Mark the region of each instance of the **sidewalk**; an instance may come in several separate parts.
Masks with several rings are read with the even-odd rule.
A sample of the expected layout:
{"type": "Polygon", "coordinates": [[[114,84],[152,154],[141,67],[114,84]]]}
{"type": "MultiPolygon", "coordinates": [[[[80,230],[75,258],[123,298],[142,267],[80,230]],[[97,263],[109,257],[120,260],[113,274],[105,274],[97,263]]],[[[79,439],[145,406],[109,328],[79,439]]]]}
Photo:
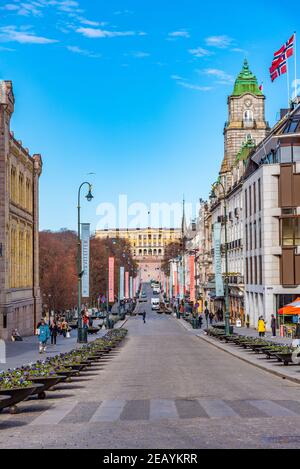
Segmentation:
{"type": "MultiPolygon", "coordinates": [[[[77,343],[77,330],[71,330],[71,339],[66,339],[61,336],[57,336],[57,345],[55,346],[48,345],[46,354],[40,356],[38,349],[38,336],[25,337],[22,342],[6,342],[6,364],[0,364],[0,371],[4,371],[32,363],[53,356],[68,352],[76,348],[80,348],[82,346],[77,343]]],[[[107,333],[107,329],[103,329],[96,335],[88,335],[88,342],[92,342],[96,339],[102,337],[107,333]]],[[[121,328],[127,320],[121,321],[114,327],[121,328]]],[[[94,320],[94,325],[96,326],[100,323],[94,320]]]]}
{"type": "MultiPolygon", "coordinates": [[[[265,339],[271,342],[272,342],[285,345],[291,345],[293,341],[293,339],[291,338],[283,337],[283,338],[278,335],[274,339],[271,332],[267,332],[265,336],[265,339]]],[[[250,328],[244,328],[246,327],[240,328],[234,327],[234,333],[238,334],[239,335],[257,338],[259,337],[257,330],[250,328]]]]}
{"type": "MultiPolygon", "coordinates": [[[[193,335],[210,344],[216,348],[233,356],[262,370],[284,379],[300,384],[300,367],[296,365],[290,365],[287,367],[273,360],[268,360],[264,355],[256,354],[253,351],[241,349],[233,344],[225,344],[206,335],[205,331],[206,325],[202,330],[193,329],[191,325],[182,319],[174,318],[178,323],[193,335]]],[[[257,331],[253,329],[241,328],[234,328],[234,332],[241,335],[252,337],[258,337],[257,331]]],[[[293,339],[281,338],[280,337],[274,338],[270,337],[271,333],[266,335],[266,340],[284,344],[291,343],[293,339]]]]}

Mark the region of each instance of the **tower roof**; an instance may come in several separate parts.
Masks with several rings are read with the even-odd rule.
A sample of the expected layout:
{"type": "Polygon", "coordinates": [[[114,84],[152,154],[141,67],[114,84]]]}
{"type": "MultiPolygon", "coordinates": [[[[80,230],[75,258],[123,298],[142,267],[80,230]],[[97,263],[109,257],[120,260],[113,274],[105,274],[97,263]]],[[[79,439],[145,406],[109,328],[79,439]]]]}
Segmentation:
{"type": "Polygon", "coordinates": [[[259,88],[258,82],[256,77],[250,70],[249,65],[247,59],[245,59],[242,71],[241,71],[236,80],[232,96],[241,96],[244,94],[249,93],[253,94],[257,96],[263,96],[262,92],[259,88]]]}

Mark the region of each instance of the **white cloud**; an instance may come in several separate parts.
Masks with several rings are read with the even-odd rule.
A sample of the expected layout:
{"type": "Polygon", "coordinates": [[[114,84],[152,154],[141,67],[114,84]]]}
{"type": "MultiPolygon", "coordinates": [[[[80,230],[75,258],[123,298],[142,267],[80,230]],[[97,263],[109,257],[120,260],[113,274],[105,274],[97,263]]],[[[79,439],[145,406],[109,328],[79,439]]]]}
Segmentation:
{"type": "Polygon", "coordinates": [[[182,76],[176,75],[171,75],[171,79],[177,81],[184,81],[184,78],[180,77],[182,76]]]}
{"type": "Polygon", "coordinates": [[[208,47],[209,46],[214,47],[222,49],[227,48],[232,44],[233,40],[233,39],[226,35],[222,35],[218,36],[211,36],[207,38],[206,39],[205,41],[208,47]]]}
{"type": "Polygon", "coordinates": [[[36,35],[36,33],[31,31],[19,30],[14,26],[6,26],[0,28],[0,41],[11,42],[16,42],[24,44],[46,44],[55,43],[59,41],[52,39],[36,35]]]}
{"type": "Polygon", "coordinates": [[[141,58],[146,58],[150,56],[150,54],[146,52],[140,51],[136,51],[138,52],[134,52],[132,53],[133,57],[143,59],[141,58]]]}
{"type": "Polygon", "coordinates": [[[199,47],[195,49],[190,49],[189,52],[191,54],[194,56],[199,58],[209,56],[211,55],[211,52],[201,47],[199,47]]]}
{"type": "Polygon", "coordinates": [[[181,86],[188,89],[199,91],[203,92],[210,91],[213,89],[212,87],[204,86],[197,85],[193,84],[183,81],[179,81],[176,83],[181,86]]]}
{"type": "MultiPolygon", "coordinates": [[[[218,81],[217,82],[221,84],[230,84],[234,82],[234,77],[231,75],[222,70],[218,69],[214,69],[210,68],[211,69],[205,69],[203,73],[205,73],[207,75],[215,77],[218,81]]],[[[202,73],[200,70],[200,72],[198,73],[202,73]]]]}
{"type": "Polygon", "coordinates": [[[168,38],[174,39],[181,38],[190,38],[190,35],[188,31],[185,30],[182,30],[178,31],[171,32],[168,34],[168,38]]]}
{"type": "Polygon", "coordinates": [[[110,31],[101,29],[89,28],[81,27],[76,30],[76,32],[81,34],[86,37],[91,38],[106,38],[123,37],[134,36],[138,34],[140,34],[133,31],[126,31],[122,32],[118,31],[110,31]]]}
{"type": "Polygon", "coordinates": [[[101,55],[88,50],[83,49],[77,46],[67,46],[67,48],[70,52],[88,57],[93,58],[100,58],[101,56],[101,55]]]}

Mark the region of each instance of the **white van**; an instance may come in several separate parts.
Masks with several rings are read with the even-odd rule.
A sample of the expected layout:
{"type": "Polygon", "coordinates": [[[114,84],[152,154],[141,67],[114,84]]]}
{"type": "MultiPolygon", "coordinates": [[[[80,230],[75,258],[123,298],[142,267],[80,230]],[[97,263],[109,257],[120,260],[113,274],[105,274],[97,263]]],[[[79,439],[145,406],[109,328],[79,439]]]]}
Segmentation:
{"type": "Polygon", "coordinates": [[[152,298],[151,300],[152,310],[155,310],[156,311],[160,309],[160,302],[159,298],[152,298]]]}

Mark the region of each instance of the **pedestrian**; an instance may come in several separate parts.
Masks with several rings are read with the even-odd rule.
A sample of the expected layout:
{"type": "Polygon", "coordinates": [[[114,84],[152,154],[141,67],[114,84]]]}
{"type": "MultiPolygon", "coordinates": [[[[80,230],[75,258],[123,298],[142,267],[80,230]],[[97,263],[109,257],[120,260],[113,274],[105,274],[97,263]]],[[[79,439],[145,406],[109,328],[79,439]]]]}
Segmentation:
{"type": "Polygon", "coordinates": [[[204,312],[207,324],[208,327],[209,315],[210,314],[208,309],[206,306],[205,312],[204,312]]]}
{"type": "Polygon", "coordinates": [[[203,321],[203,317],[201,313],[199,316],[199,328],[202,329],[203,321]]]}
{"type": "Polygon", "coordinates": [[[277,330],[276,323],[276,319],[274,315],[275,314],[272,314],[271,319],[271,323],[272,335],[274,339],[276,336],[276,328],[277,330]]]}
{"type": "Polygon", "coordinates": [[[146,312],[144,309],[143,316],[143,321],[145,325],[146,322],[146,312]]]}
{"type": "Polygon", "coordinates": [[[52,345],[56,345],[57,341],[57,337],[58,333],[59,332],[57,323],[55,319],[54,319],[51,324],[50,326],[51,344],[52,345]]]}
{"type": "Polygon", "coordinates": [[[266,326],[264,318],[261,316],[259,319],[258,323],[258,327],[259,337],[265,337],[266,330],[266,326]]]}
{"type": "Polygon", "coordinates": [[[210,326],[211,324],[212,326],[214,318],[214,314],[211,312],[209,315],[210,326]]]}
{"type": "Polygon", "coordinates": [[[48,324],[47,325],[44,319],[41,319],[41,321],[38,328],[39,346],[39,353],[46,353],[46,346],[48,341],[50,337],[50,330],[48,324]]]}
{"type": "Polygon", "coordinates": [[[68,324],[64,317],[61,324],[61,329],[63,337],[66,338],[68,330],[68,324]]]}

